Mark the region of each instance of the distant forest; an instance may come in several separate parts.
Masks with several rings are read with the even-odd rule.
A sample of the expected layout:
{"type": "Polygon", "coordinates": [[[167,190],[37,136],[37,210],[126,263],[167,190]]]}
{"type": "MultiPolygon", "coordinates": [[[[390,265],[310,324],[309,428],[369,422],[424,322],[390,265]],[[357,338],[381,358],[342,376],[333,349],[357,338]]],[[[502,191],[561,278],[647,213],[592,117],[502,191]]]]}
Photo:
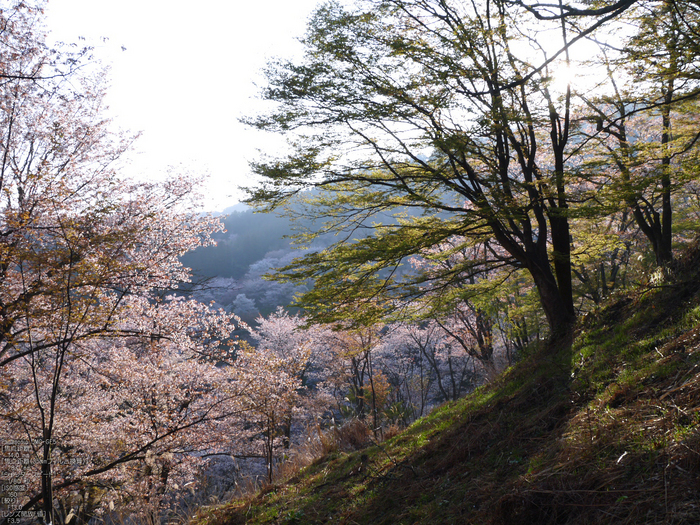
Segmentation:
{"type": "MultiPolygon", "coordinates": [[[[294,233],[290,220],[275,213],[257,213],[242,203],[226,209],[221,219],[226,230],[212,235],[217,245],[201,247],[186,254],[181,258],[182,263],[193,270],[194,282],[191,291],[195,298],[206,303],[214,302],[213,306],[239,315],[244,321],[251,323],[260,315],[266,316],[281,306],[287,307],[292,303],[294,294],[306,287],[266,280],[262,277],[276,268],[286,265],[302,253],[292,246],[292,241],[289,237],[294,233]]],[[[311,249],[320,249],[332,243],[331,239],[317,241],[311,249]]],[[[298,226],[306,226],[301,221],[298,226]]]]}
{"type": "MultiPolygon", "coordinates": [[[[288,218],[275,213],[257,213],[242,203],[225,209],[221,220],[226,230],[212,235],[217,245],[197,248],[181,257],[182,264],[192,269],[194,283],[191,292],[197,300],[207,303],[214,302],[213,306],[236,314],[248,323],[252,323],[259,315],[267,316],[281,306],[291,311],[295,311],[293,304],[295,294],[307,290],[308,286],[267,280],[263,277],[277,268],[290,264],[292,260],[309,252],[326,248],[338,240],[333,234],[319,236],[307,250],[296,249],[290,237],[301,230],[316,228],[310,220],[297,219],[295,225],[288,218]]],[[[396,218],[383,214],[371,219],[385,223],[394,223],[396,218]]],[[[352,237],[359,238],[365,235],[364,230],[358,229],[352,237]]],[[[411,269],[407,266],[402,268],[402,273],[411,269]]]]}

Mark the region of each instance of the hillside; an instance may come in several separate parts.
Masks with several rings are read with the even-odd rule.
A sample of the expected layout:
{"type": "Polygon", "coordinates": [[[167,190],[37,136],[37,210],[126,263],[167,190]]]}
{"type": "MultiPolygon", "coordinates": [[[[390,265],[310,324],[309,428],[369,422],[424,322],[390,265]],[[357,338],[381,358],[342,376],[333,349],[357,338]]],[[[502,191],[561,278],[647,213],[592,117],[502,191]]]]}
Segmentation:
{"type": "Polygon", "coordinates": [[[562,363],[545,363],[535,351],[492,383],[457,402],[445,405],[393,438],[351,453],[337,451],[323,457],[285,483],[272,486],[251,499],[201,509],[191,525],[276,524],[473,524],[700,523],[700,468],[700,248],[696,244],[674,267],[673,276],[661,284],[641,288],[610,301],[606,307],[583,318],[574,344],[567,381],[554,380],[562,363]]]}

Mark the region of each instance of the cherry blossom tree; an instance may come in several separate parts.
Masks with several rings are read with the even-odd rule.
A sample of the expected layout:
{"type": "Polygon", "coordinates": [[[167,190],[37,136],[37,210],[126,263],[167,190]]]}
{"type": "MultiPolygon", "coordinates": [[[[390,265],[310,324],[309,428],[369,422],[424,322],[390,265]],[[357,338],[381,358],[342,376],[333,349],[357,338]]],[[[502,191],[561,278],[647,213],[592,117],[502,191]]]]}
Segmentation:
{"type": "MultiPolygon", "coordinates": [[[[395,415],[405,424],[426,414],[435,404],[436,392],[443,387],[441,373],[443,369],[438,363],[436,356],[438,346],[444,338],[442,330],[435,324],[421,326],[416,323],[396,323],[383,340],[378,353],[381,359],[382,369],[392,388],[390,395],[392,406],[397,407],[395,415]]],[[[443,389],[444,399],[448,398],[443,389]]]]}
{"type": "Polygon", "coordinates": [[[413,258],[411,262],[421,284],[419,299],[405,305],[404,316],[419,322],[428,322],[436,325],[479,366],[486,377],[491,377],[505,364],[512,363],[515,346],[520,351],[531,339],[527,325],[538,326],[543,313],[536,307],[528,309],[527,319],[523,318],[525,297],[533,287],[533,283],[524,272],[511,269],[506,266],[494,266],[490,271],[473,272],[474,265],[488,266],[495,263],[502,255],[502,248],[487,237],[475,243],[472,239],[454,235],[441,243],[423,250],[419,257],[413,258]],[[449,279],[445,283],[441,277],[449,274],[449,279]]]}
{"type": "Polygon", "coordinates": [[[443,325],[434,320],[421,323],[413,322],[398,323],[392,326],[388,334],[383,340],[379,354],[381,360],[379,365],[390,380],[394,399],[411,408],[415,418],[422,416],[440,402],[458,399],[474,387],[478,379],[479,361],[465,349],[464,345],[446,330],[443,325]]]}
{"type": "MultiPolygon", "coordinates": [[[[296,384],[296,396],[285,399],[285,404],[267,405],[267,422],[275,420],[282,447],[288,449],[292,444],[292,434],[295,426],[310,425],[326,412],[331,398],[324,389],[324,384],[337,364],[333,362],[335,357],[328,349],[333,336],[332,332],[329,328],[317,325],[307,326],[304,318],[299,315],[291,315],[281,306],[275,312],[266,317],[256,318],[256,327],[249,330],[259,354],[271,364],[278,363],[283,369],[283,375],[296,384]]],[[[272,451],[274,442],[268,438],[267,452],[269,456],[268,466],[272,464],[272,451]]],[[[271,436],[272,425],[268,425],[266,435],[271,436]]],[[[267,472],[271,475],[271,466],[267,472]]]]}
{"type": "Polygon", "coordinates": [[[79,47],[74,45],[58,46],[54,48],[48,47],[43,39],[36,38],[37,33],[43,31],[43,11],[46,4],[46,0],[35,0],[30,2],[17,1],[3,7],[0,16],[0,83],[11,83],[20,82],[49,87],[55,82],[69,78],[84,65],[83,59],[89,56],[91,49],[87,47],[79,47]]]}
{"type": "Polygon", "coordinates": [[[290,433],[294,412],[301,409],[300,393],[303,388],[301,378],[309,356],[309,351],[302,348],[295,352],[293,356],[283,356],[275,351],[260,347],[256,349],[250,348],[239,357],[242,367],[266,372],[256,374],[246,389],[246,394],[250,407],[241,430],[248,433],[248,457],[254,457],[259,454],[265,461],[268,481],[272,483],[275,460],[275,452],[281,448],[288,449],[290,445],[290,433]],[[262,454],[256,452],[262,448],[262,454]]]}
{"type": "MultiPolygon", "coordinates": [[[[151,518],[163,510],[169,490],[193,477],[194,469],[210,451],[231,452],[239,444],[231,438],[243,415],[258,407],[251,400],[250,388],[266,386],[269,373],[279,371],[262,360],[236,359],[232,332],[238,323],[234,315],[213,311],[203,304],[172,297],[172,292],[191,277],[178,258],[187,251],[210,243],[210,235],[220,227],[217,220],[201,215],[196,207],[195,179],[178,173],[162,183],[132,181],[119,176],[119,160],[135,138],[112,133],[103,115],[104,75],[80,64],[57,75],[54,66],[79,59],[46,47],[41,29],[41,8],[22,5],[0,12],[0,68],[32,74],[4,74],[0,87],[0,441],[17,444],[16,463],[3,463],[0,478],[17,477],[27,489],[10,510],[41,511],[45,523],[87,522],[95,513],[117,505],[151,509],[151,518]]],[[[13,515],[5,513],[3,523],[13,515]]]]}
{"type": "Polygon", "coordinates": [[[294,368],[299,371],[299,378],[303,385],[315,384],[322,379],[323,369],[327,364],[326,342],[331,335],[330,329],[319,325],[313,325],[307,326],[305,318],[299,315],[292,315],[282,307],[278,307],[276,311],[266,317],[259,316],[256,320],[256,326],[250,329],[250,334],[255,343],[256,347],[269,350],[279,357],[295,364],[294,368]]]}

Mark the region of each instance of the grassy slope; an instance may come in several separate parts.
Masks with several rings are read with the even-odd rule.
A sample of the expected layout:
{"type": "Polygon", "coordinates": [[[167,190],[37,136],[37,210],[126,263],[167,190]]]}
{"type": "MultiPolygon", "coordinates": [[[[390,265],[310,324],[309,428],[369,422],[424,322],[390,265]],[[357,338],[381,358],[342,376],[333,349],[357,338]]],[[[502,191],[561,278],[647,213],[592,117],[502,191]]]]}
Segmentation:
{"type": "Polygon", "coordinates": [[[321,459],[284,484],[277,485],[248,500],[200,510],[194,525],[254,524],[467,524],[700,523],[700,278],[700,250],[696,247],[678,265],[675,282],[621,297],[601,311],[587,316],[574,344],[571,384],[562,389],[552,378],[556,364],[544,365],[534,356],[523,361],[494,382],[462,400],[444,406],[389,441],[352,453],[335,453],[321,459]]]}

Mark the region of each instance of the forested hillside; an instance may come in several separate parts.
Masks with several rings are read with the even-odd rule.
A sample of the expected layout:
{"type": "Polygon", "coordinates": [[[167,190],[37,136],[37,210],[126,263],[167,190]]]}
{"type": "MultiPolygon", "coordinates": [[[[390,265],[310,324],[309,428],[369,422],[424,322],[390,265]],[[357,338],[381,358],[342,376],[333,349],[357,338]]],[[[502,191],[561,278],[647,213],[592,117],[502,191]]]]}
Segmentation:
{"type": "Polygon", "coordinates": [[[254,214],[252,210],[231,211],[224,216],[223,223],[226,231],[215,234],[216,246],[204,247],[186,254],[182,258],[184,264],[193,268],[203,277],[220,277],[242,279],[248,271],[251,264],[262,260],[267,253],[289,249],[289,241],[283,238],[293,233],[288,219],[272,214],[254,214]]]}
{"type": "MultiPolygon", "coordinates": [[[[333,244],[337,238],[331,233],[320,235],[302,250],[294,242],[294,236],[300,231],[313,231],[320,223],[303,216],[303,210],[293,208],[288,216],[273,212],[256,214],[255,209],[239,204],[222,213],[221,220],[224,230],[211,235],[215,245],[199,247],[183,255],[180,260],[186,266],[192,269],[196,285],[192,288],[193,295],[202,302],[214,301],[216,307],[222,307],[240,316],[253,325],[258,315],[268,316],[280,306],[293,310],[294,296],[308,290],[312,281],[294,284],[276,282],[267,278],[278,268],[291,264],[293,260],[305,253],[323,250],[333,244]]],[[[365,238],[372,223],[381,221],[385,224],[396,224],[396,218],[391,214],[379,213],[365,218],[366,230],[358,229],[353,235],[353,239],[365,238]]],[[[395,273],[402,274],[413,270],[410,265],[406,265],[395,273]]],[[[408,214],[411,210],[402,210],[408,214]]]]}
{"type": "Polygon", "coordinates": [[[271,59],[260,85],[265,108],[242,120],[257,131],[286,139],[251,163],[246,208],[218,217],[201,212],[198,178],[172,169],[166,179],[126,175],[126,156],[139,136],[120,132],[107,116],[108,70],[93,59],[92,48],[47,40],[43,0],[0,2],[0,503],[0,524],[233,523],[697,523],[700,463],[698,372],[700,337],[700,5],[691,0],[620,0],[545,4],[508,0],[332,0],[318,5],[292,59],[271,59]]]}
{"type": "Polygon", "coordinates": [[[315,437],[327,453],[287,484],[271,485],[259,495],[200,513],[199,523],[691,523],[697,520],[697,427],[696,408],[697,285],[698,183],[699,11],[696,3],[676,0],[546,4],[505,1],[360,0],[322,3],[309,21],[302,57],[270,62],[261,93],[272,109],[247,119],[250,126],[286,137],[289,148],[276,156],[269,154],[250,164],[261,182],[249,189],[249,204],[267,212],[276,210],[312,221],[313,228],[301,228],[296,238],[304,246],[332,232],[336,239],[326,249],[305,253],[271,275],[279,282],[310,285],[296,298],[306,323],[295,331],[331,329],[343,343],[307,347],[312,368],[324,356],[345,363],[349,392],[332,406],[346,421],[315,437]],[[380,440],[446,400],[451,400],[385,443],[380,440]],[[455,367],[454,359],[466,356],[472,367],[455,367]],[[393,216],[394,221],[372,221],[378,213],[393,216]]]}
{"type": "Polygon", "coordinates": [[[313,463],[289,478],[282,478],[259,493],[219,506],[201,507],[191,525],[278,524],[487,524],[691,524],[700,521],[698,477],[700,473],[700,371],[700,244],[696,244],[673,265],[673,276],[662,285],[646,284],[622,294],[588,314],[576,334],[570,361],[560,362],[533,346],[530,354],[496,380],[461,399],[442,406],[397,435],[381,443],[369,434],[328,435],[324,450],[313,463]],[[561,369],[571,367],[570,376],[561,378],[561,369]]]}
{"type": "Polygon", "coordinates": [[[252,323],[257,316],[270,314],[279,306],[291,304],[296,287],[265,281],[263,275],[291,261],[296,255],[286,237],[293,234],[289,220],[274,214],[254,214],[252,209],[239,211],[232,211],[224,216],[222,221],[225,230],[214,235],[215,245],[199,248],[184,255],[181,260],[184,265],[193,269],[196,282],[201,284],[194,289],[194,296],[205,302],[215,301],[216,305],[236,313],[252,323]]]}

